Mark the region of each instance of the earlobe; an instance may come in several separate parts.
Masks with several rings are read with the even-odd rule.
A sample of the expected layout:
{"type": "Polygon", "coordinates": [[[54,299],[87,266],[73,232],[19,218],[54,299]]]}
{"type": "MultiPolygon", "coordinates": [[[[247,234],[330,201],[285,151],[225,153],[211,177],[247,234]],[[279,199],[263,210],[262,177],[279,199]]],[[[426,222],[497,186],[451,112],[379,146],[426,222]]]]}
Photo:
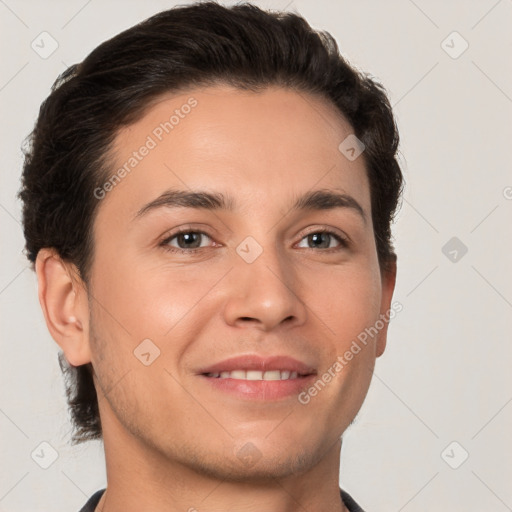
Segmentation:
{"type": "Polygon", "coordinates": [[[396,282],[397,266],[396,255],[394,260],[388,263],[385,269],[382,270],[382,288],[381,309],[380,313],[381,317],[384,321],[384,326],[380,331],[377,340],[375,350],[376,348],[376,357],[380,357],[384,352],[387,341],[387,334],[390,317],[391,303],[396,282]]]}
{"type": "Polygon", "coordinates": [[[38,283],[38,292],[39,300],[49,332],[53,338],[62,349],[68,362],[75,367],[91,362],[88,332],[88,322],[89,314],[86,290],[74,273],[72,265],[63,261],[54,249],[40,249],[35,263],[35,267],[38,283]]]}

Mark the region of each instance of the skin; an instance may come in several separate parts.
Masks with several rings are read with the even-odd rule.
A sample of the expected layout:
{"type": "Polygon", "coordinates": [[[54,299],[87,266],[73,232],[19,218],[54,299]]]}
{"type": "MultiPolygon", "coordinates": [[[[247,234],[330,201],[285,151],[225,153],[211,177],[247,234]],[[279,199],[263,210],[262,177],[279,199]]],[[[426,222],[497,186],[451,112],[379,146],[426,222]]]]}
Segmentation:
{"type": "MultiPolygon", "coordinates": [[[[255,93],[219,85],[158,98],[139,121],[119,132],[112,155],[114,173],[154,130],[192,96],[198,104],[132,171],[102,199],[94,225],[95,253],[88,290],[76,276],[76,269],[50,249],[41,249],[36,262],[40,301],[49,330],[70,363],[76,366],[92,362],[103,427],[108,486],[97,511],[245,511],[346,510],[339,496],[340,438],[363,404],[376,359],[385,349],[387,329],[383,329],[305,406],[294,396],[272,401],[250,401],[215,390],[196,374],[198,368],[241,354],[285,354],[313,365],[321,376],[362,332],[390,309],[397,268],[382,274],[377,257],[364,156],[350,162],[337,147],[354,130],[324,99],[276,87],[255,93]],[[134,220],[139,209],[170,188],[216,192],[233,197],[233,211],[161,206],[134,220]],[[351,196],[363,208],[365,219],[353,208],[296,211],[290,208],[300,195],[317,190],[336,190],[351,196]],[[207,233],[198,252],[170,252],[160,243],[180,228],[207,233]],[[132,352],[148,337],[160,349],[160,356],[147,367],[132,352]],[[257,241],[263,253],[249,264],[235,250],[248,235],[257,241]],[[349,246],[342,246],[335,237],[320,238],[326,243],[320,248],[307,237],[323,228],[349,239],[349,246]],[[244,445],[253,461],[241,460],[244,445]]],[[[184,243],[174,238],[166,245],[174,250],[184,243]]]]}

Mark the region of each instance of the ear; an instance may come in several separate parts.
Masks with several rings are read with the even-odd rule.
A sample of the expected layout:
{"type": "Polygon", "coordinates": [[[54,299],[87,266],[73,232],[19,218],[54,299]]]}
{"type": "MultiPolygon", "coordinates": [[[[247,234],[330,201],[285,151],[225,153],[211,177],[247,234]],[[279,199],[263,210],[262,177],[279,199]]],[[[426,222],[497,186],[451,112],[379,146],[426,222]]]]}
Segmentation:
{"type": "Polygon", "coordinates": [[[397,265],[396,255],[393,260],[386,264],[385,267],[381,271],[381,279],[382,287],[381,306],[380,313],[384,323],[384,327],[379,332],[376,344],[376,357],[380,357],[383,353],[385,349],[387,340],[387,334],[390,317],[391,303],[396,281],[397,265]]]}
{"type": "Polygon", "coordinates": [[[74,265],[63,261],[54,249],[45,248],[40,250],[36,258],[35,267],[38,283],[38,296],[48,329],[51,335],[63,351],[68,362],[75,367],[91,362],[91,357],[89,343],[89,308],[86,289],[74,265]]]}

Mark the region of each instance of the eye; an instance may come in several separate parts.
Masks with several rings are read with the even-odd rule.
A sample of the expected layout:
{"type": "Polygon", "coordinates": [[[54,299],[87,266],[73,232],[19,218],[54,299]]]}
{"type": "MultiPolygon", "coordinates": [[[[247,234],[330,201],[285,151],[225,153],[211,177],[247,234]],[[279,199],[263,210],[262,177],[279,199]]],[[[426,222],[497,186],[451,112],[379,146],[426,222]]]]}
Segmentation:
{"type": "Polygon", "coordinates": [[[211,245],[212,239],[205,233],[198,231],[181,231],[183,232],[176,233],[164,240],[161,244],[164,247],[169,250],[188,251],[201,248],[206,247],[211,245]]]}
{"type": "Polygon", "coordinates": [[[330,249],[338,247],[347,247],[348,242],[340,236],[331,232],[327,231],[320,231],[311,233],[306,236],[299,242],[298,247],[303,247],[317,249],[330,249]]]}

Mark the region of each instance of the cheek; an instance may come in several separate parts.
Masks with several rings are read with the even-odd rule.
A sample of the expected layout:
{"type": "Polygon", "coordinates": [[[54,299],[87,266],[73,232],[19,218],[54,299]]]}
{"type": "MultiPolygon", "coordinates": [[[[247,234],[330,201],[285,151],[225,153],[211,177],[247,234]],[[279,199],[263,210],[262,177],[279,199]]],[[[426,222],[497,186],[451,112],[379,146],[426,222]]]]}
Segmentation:
{"type": "Polygon", "coordinates": [[[372,375],[375,359],[375,342],[377,338],[368,335],[368,330],[379,319],[381,291],[379,272],[368,271],[368,267],[347,267],[338,272],[325,276],[322,293],[315,287],[311,287],[309,296],[310,307],[321,319],[316,325],[326,333],[324,339],[316,338],[321,343],[323,355],[323,364],[316,383],[300,398],[314,411],[313,416],[318,418],[324,416],[327,424],[336,425],[340,434],[344,431],[360,409],[368,390],[372,375]]]}
{"type": "Polygon", "coordinates": [[[102,266],[99,261],[97,265],[98,270],[93,283],[93,294],[108,315],[102,315],[103,321],[118,324],[113,326],[129,334],[133,341],[148,338],[162,338],[190,312],[215,281],[215,275],[205,276],[204,280],[198,276],[175,269],[171,271],[164,268],[147,268],[142,264],[117,260],[115,266],[106,262],[102,266]]]}
{"type": "Polygon", "coordinates": [[[154,375],[144,384],[149,388],[168,384],[158,382],[153,373],[167,369],[181,374],[183,357],[189,347],[218,316],[219,308],[214,296],[215,287],[227,270],[209,265],[202,265],[193,272],[184,268],[164,266],[152,267],[141,261],[133,264],[119,259],[113,264],[105,259],[102,263],[98,258],[93,284],[93,294],[96,300],[92,304],[95,310],[94,324],[98,339],[94,349],[96,359],[102,356],[106,362],[99,361],[101,376],[114,382],[130,370],[132,374],[144,373],[139,377],[141,386],[147,374],[154,375]],[[148,366],[143,366],[136,356],[149,352],[153,362],[148,366]]]}
{"type": "Polygon", "coordinates": [[[381,299],[381,290],[380,273],[370,266],[362,265],[348,265],[335,269],[327,269],[322,272],[316,272],[314,280],[306,283],[305,301],[324,323],[328,330],[337,340],[338,349],[342,349],[344,344],[357,337],[365,328],[374,323],[379,316],[381,299]]]}
{"type": "Polygon", "coordinates": [[[320,320],[317,325],[326,334],[322,341],[323,362],[322,370],[319,374],[319,382],[315,389],[310,390],[313,395],[317,394],[322,396],[314,406],[318,415],[322,409],[336,424],[340,417],[353,418],[359,409],[367,392],[372,375],[375,359],[375,342],[377,338],[368,335],[368,330],[380,317],[381,290],[380,273],[378,267],[372,267],[370,261],[360,265],[346,265],[335,270],[331,269],[324,275],[317,273],[315,281],[318,286],[310,286],[308,297],[310,309],[314,311],[320,320]]]}

